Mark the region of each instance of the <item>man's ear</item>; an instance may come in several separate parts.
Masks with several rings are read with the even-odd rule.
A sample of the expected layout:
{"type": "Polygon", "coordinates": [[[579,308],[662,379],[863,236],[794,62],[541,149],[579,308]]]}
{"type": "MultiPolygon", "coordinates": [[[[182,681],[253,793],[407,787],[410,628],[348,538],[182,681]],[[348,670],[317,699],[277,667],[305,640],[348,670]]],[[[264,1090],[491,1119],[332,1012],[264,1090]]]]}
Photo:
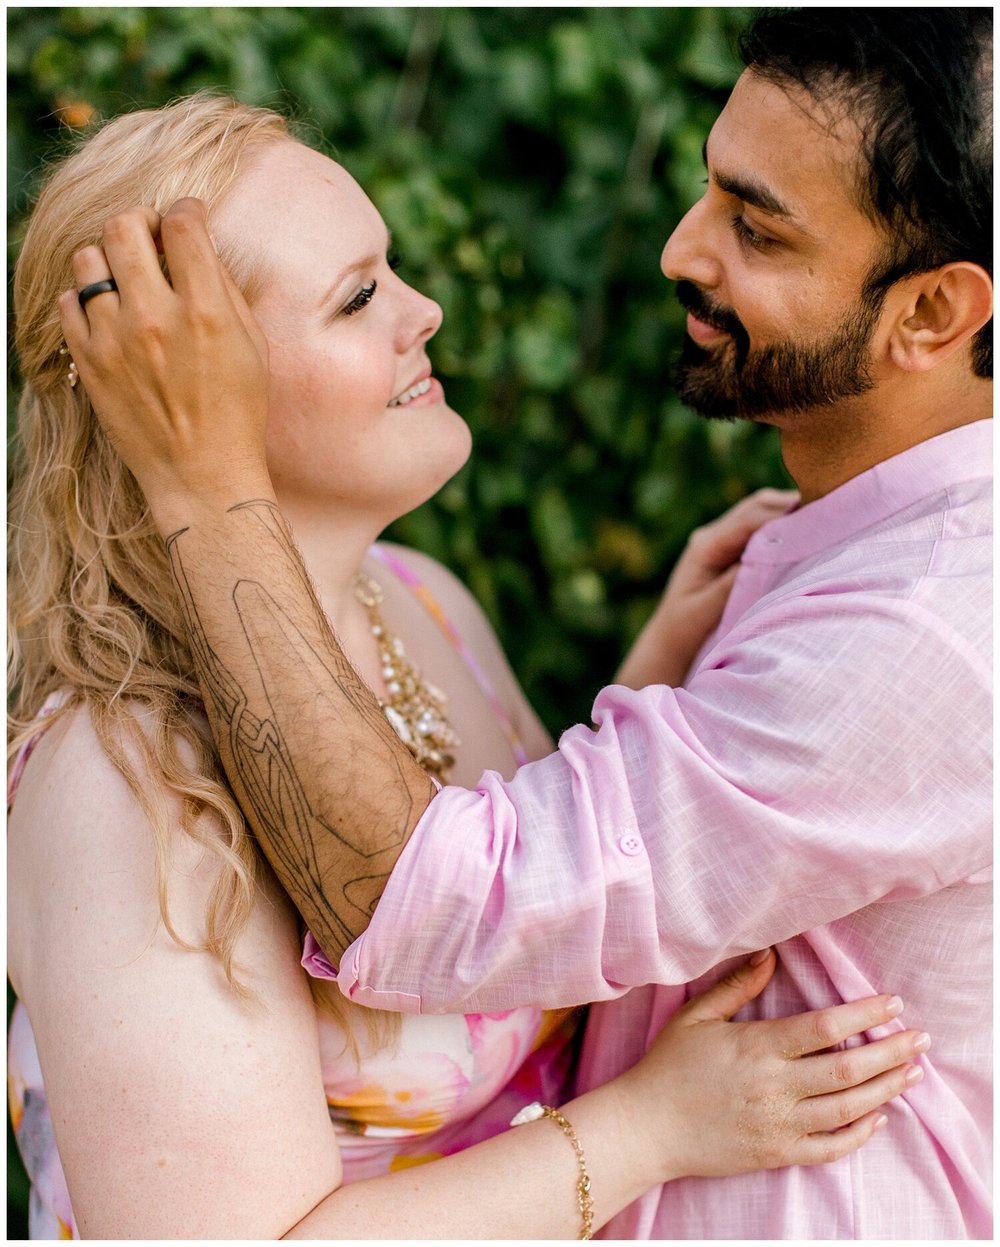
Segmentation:
{"type": "Polygon", "coordinates": [[[980,265],[962,261],[950,263],[925,273],[902,279],[897,290],[902,299],[889,342],[889,353],[896,366],[910,372],[926,371],[937,366],[967,344],[973,336],[992,316],[993,279],[980,265]]]}

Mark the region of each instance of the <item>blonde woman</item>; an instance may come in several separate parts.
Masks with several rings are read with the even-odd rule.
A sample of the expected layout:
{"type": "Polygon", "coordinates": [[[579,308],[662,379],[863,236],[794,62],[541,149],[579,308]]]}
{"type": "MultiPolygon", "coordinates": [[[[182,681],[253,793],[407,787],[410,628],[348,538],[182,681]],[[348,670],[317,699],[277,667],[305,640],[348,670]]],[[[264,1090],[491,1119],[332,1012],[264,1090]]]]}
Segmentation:
{"type": "MultiPolygon", "coordinates": [[[[434,777],[470,783],[487,767],[506,773],[552,747],[516,684],[483,617],[458,583],[427,557],[372,543],[388,522],[425,500],[462,465],[469,451],[469,430],[446,405],[425,351],[442,314],[393,272],[383,221],[344,169],[290,138],[280,116],[215,97],[116,119],[55,170],[39,201],[17,266],[17,343],[25,384],[20,421],[19,482],[13,494],[10,599],[15,695],[9,861],[9,974],[20,1001],[11,1031],[10,1070],[15,1131],[33,1183],[33,1237],[537,1238],[588,1234],[647,1188],[676,1176],[833,1159],[861,1145],[884,1120],[877,1107],[903,1089],[917,1040],[912,1032],[834,1055],[815,1049],[886,1021],[900,1006],[885,996],[815,1016],[741,1025],[724,1021],[767,982],[774,960],[765,954],[673,1019],[646,1059],[612,1084],[564,1104],[573,1017],[525,1007],[500,1014],[433,1018],[372,1013],[337,998],[303,970],[302,931],[227,791],[208,733],[167,555],[134,482],[101,432],[77,369],[63,348],[56,297],[71,286],[85,288],[80,313],[96,319],[119,293],[101,283],[104,242],[152,214],[191,194],[209,203],[215,240],[265,334],[270,354],[269,468],[322,603],[358,670],[386,706],[386,715],[434,777]],[[563,1118],[506,1130],[514,1112],[531,1099],[563,1105],[563,1118]]],[[[700,635],[712,622],[702,598],[660,612],[700,635]]],[[[720,541],[764,517],[749,508],[726,523],[720,541]]]]}

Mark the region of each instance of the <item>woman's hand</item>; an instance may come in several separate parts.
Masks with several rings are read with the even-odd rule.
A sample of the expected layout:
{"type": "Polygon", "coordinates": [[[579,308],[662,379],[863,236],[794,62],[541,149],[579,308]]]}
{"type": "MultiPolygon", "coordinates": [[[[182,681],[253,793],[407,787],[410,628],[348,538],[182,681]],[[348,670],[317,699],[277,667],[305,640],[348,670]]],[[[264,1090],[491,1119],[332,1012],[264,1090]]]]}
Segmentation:
{"type": "Polygon", "coordinates": [[[879,1108],[920,1080],[923,1071],[913,1061],[930,1046],[928,1036],[904,1029],[885,1038],[846,1049],[829,1050],[850,1038],[898,1017],[903,1004],[885,995],[780,1019],[740,1023],[726,1020],[762,990],[772,975],[776,958],[771,950],[757,966],[747,963],[683,1007],[667,1023],[645,1057],[619,1081],[638,1107],[633,1121],[649,1134],[649,1146],[666,1158],[666,1179],[683,1175],[724,1176],[752,1170],[829,1162],[859,1149],[886,1120],[879,1108]]]}
{"type": "Polygon", "coordinates": [[[102,245],[86,247],[74,255],[74,272],[79,288],[113,277],[118,289],[99,293],[81,309],[77,289],[60,296],[59,309],[67,344],[87,394],[108,437],[142,486],[161,531],[188,522],[192,504],[213,500],[224,506],[272,493],[263,450],[268,401],[267,345],[241,294],[220,261],[208,231],[204,205],[196,199],[180,200],[162,217],[150,207],[120,213],[105,224],[102,245]],[[163,275],[158,252],[166,257],[171,280],[163,275]]]}
{"type": "Polygon", "coordinates": [[[636,689],[652,684],[681,685],[701,645],[719,622],[738,570],[739,560],[749,538],[765,523],[786,514],[799,499],[798,492],[763,488],[740,501],[716,520],[694,530],[672,573],[659,606],[636,641],[617,674],[615,682],[636,689]]]}

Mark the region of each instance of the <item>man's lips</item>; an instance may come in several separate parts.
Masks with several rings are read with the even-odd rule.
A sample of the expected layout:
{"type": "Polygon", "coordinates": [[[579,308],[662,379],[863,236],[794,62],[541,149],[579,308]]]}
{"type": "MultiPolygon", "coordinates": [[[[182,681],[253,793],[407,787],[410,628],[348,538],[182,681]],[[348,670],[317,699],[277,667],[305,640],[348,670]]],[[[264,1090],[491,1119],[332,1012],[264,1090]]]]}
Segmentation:
{"type": "Polygon", "coordinates": [[[708,345],[730,337],[728,333],[696,318],[690,311],[687,317],[687,333],[698,345],[708,345]]]}

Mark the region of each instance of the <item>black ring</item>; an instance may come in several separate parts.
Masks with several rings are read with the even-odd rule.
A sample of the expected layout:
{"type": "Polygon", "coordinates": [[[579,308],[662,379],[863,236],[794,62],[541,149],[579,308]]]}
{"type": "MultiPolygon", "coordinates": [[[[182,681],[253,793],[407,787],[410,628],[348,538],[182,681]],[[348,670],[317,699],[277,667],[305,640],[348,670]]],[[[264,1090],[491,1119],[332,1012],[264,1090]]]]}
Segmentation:
{"type": "Polygon", "coordinates": [[[89,284],[79,291],[78,297],[81,308],[85,308],[87,302],[98,295],[107,292],[114,292],[118,290],[117,284],[113,278],[110,278],[89,284]]]}

